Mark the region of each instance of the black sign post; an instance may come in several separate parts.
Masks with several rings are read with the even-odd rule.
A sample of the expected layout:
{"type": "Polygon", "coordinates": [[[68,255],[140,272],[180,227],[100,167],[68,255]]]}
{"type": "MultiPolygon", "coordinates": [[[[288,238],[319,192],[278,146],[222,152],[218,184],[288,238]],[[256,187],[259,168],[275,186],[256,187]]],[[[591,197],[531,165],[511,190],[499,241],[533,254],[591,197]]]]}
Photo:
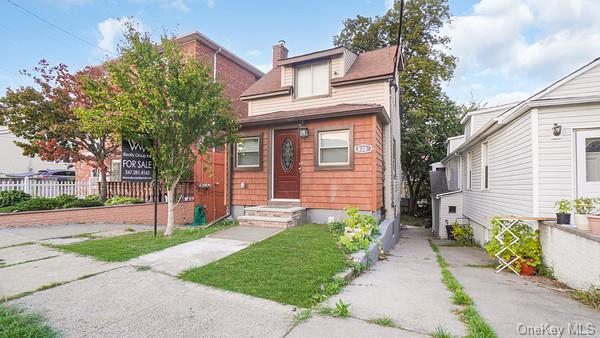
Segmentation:
{"type": "Polygon", "coordinates": [[[157,221],[158,199],[158,168],[154,166],[150,153],[140,144],[136,142],[128,140],[122,140],[121,169],[122,181],[133,182],[146,182],[154,180],[154,234],[155,238],[157,234],[157,221]],[[154,168],[154,178],[153,175],[153,170],[154,168]]]}

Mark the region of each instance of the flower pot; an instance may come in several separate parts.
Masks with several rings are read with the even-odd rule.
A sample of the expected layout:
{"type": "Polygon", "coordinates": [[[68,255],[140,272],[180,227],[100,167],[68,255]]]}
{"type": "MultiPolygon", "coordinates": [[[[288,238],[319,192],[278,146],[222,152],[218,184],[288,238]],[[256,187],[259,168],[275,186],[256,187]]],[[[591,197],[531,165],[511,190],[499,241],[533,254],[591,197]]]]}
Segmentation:
{"type": "Polygon", "coordinates": [[[571,214],[567,213],[558,213],[556,214],[557,218],[557,224],[564,225],[569,225],[570,223],[571,218],[571,214]]]}
{"type": "Polygon", "coordinates": [[[534,260],[530,259],[525,259],[520,261],[520,275],[530,276],[535,274],[536,268],[532,266],[531,266],[526,262],[531,262],[534,260]]]}
{"type": "Polygon", "coordinates": [[[584,214],[575,214],[574,216],[576,227],[580,230],[588,231],[590,228],[588,222],[588,216],[584,214]]]}
{"type": "Polygon", "coordinates": [[[592,234],[596,235],[600,235],[600,215],[588,215],[589,228],[590,228],[592,234]]]}
{"type": "Polygon", "coordinates": [[[452,234],[452,232],[453,226],[451,225],[446,225],[447,237],[450,240],[454,240],[454,238],[452,234]]]}

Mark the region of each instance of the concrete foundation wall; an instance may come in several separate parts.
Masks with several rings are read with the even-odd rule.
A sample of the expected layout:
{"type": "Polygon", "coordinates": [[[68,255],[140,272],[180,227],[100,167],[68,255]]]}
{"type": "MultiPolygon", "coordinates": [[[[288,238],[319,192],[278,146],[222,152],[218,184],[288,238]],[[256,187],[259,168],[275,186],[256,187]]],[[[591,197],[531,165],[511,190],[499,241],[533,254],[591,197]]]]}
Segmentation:
{"type": "Polygon", "coordinates": [[[600,237],[569,227],[557,225],[552,223],[545,223],[539,226],[543,257],[544,264],[552,268],[557,279],[571,287],[579,289],[586,289],[592,285],[600,286],[600,237]]]}
{"type": "MultiPolygon", "coordinates": [[[[152,203],[115,206],[53,210],[0,214],[0,228],[41,225],[80,223],[80,224],[91,223],[140,224],[153,224],[154,206],[152,203]]],[[[180,202],[175,209],[175,224],[180,225],[192,223],[194,214],[194,202],[180,202]]],[[[167,203],[159,203],[158,208],[158,223],[165,225],[167,218],[167,203]]]]}

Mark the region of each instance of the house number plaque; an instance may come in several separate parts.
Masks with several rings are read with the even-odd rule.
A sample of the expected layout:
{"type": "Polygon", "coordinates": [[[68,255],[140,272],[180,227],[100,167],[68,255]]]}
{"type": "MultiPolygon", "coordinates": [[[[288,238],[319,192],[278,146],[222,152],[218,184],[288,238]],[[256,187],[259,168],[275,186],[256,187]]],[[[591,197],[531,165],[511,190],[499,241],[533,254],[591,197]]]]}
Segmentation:
{"type": "Polygon", "coordinates": [[[371,153],[372,151],[372,145],[368,144],[358,144],[360,145],[355,145],[354,150],[355,153],[363,154],[366,153],[371,153]]]}

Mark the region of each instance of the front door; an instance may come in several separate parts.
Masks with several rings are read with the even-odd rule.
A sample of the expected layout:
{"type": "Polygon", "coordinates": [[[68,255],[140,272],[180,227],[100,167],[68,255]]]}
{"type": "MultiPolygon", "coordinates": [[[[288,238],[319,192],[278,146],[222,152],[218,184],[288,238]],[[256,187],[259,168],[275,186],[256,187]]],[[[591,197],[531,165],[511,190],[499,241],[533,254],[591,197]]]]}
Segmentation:
{"type": "Polygon", "coordinates": [[[600,129],[595,130],[581,131],[577,131],[577,171],[578,193],[578,197],[600,197],[600,129]]]}
{"type": "Polygon", "coordinates": [[[299,165],[300,161],[299,140],[298,129],[289,129],[287,130],[278,130],[274,132],[273,175],[273,197],[276,199],[300,199],[300,172],[299,165]]]}

